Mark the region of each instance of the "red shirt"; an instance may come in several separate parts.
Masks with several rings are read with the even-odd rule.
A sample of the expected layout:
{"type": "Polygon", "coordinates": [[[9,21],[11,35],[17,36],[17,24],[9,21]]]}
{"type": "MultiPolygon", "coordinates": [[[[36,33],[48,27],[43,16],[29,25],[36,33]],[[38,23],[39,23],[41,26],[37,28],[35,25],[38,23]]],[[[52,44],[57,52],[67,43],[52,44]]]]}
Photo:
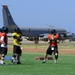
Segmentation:
{"type": "Polygon", "coordinates": [[[5,44],[8,44],[8,41],[7,34],[3,32],[1,35],[2,36],[4,36],[4,40],[5,44]]]}
{"type": "MultiPolygon", "coordinates": [[[[0,37],[1,39],[2,34],[0,31],[0,37]]],[[[1,40],[0,39],[0,44],[1,44],[1,40]]]]}
{"type": "Polygon", "coordinates": [[[50,46],[57,46],[57,40],[59,37],[59,35],[58,34],[52,35],[54,34],[50,34],[49,33],[48,38],[50,41],[50,46]]]}

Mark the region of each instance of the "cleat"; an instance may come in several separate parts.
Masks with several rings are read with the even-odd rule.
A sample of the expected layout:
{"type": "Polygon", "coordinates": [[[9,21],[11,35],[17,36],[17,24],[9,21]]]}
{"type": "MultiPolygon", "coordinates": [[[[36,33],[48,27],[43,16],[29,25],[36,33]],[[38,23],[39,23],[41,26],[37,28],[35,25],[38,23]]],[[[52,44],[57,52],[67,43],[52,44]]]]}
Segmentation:
{"type": "Polygon", "coordinates": [[[55,60],[54,63],[57,64],[57,60],[55,60]]]}
{"type": "Polygon", "coordinates": [[[47,62],[45,61],[43,61],[42,64],[47,62]]]}
{"type": "Polygon", "coordinates": [[[3,65],[7,65],[7,63],[0,63],[0,65],[5,66],[3,65]]]}
{"type": "Polygon", "coordinates": [[[11,60],[12,64],[17,64],[16,60],[12,60],[12,62],[11,60]]]}
{"type": "Polygon", "coordinates": [[[20,60],[18,63],[17,61],[17,64],[21,64],[20,60]]]}
{"type": "Polygon", "coordinates": [[[4,63],[5,62],[1,60],[0,63],[0,65],[4,66],[2,65],[6,65],[8,64],[4,63]]]}

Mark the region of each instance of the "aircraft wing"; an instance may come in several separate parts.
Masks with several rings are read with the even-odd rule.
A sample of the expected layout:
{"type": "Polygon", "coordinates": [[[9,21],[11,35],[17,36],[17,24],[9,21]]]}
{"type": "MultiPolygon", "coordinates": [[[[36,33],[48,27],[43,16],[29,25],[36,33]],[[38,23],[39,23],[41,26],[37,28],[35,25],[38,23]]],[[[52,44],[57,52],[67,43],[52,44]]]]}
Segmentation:
{"type": "Polygon", "coordinates": [[[45,34],[40,34],[39,37],[43,37],[47,36],[48,38],[48,33],[43,33],[45,34]]]}
{"type": "Polygon", "coordinates": [[[46,33],[44,34],[40,34],[40,38],[41,36],[40,40],[48,41],[48,34],[46,33]]]}

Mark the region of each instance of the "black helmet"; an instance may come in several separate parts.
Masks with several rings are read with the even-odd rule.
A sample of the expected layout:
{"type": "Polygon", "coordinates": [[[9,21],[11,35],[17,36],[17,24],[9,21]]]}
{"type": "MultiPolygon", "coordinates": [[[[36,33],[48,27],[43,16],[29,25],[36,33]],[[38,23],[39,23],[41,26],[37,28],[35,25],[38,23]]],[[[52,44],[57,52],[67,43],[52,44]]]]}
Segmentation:
{"type": "Polygon", "coordinates": [[[8,28],[4,27],[3,26],[2,31],[8,33],[8,28]]]}
{"type": "Polygon", "coordinates": [[[51,34],[55,34],[56,32],[55,28],[54,30],[53,28],[51,31],[51,34]]]}
{"type": "Polygon", "coordinates": [[[21,32],[20,28],[15,28],[14,31],[18,33],[22,33],[21,32]]]}

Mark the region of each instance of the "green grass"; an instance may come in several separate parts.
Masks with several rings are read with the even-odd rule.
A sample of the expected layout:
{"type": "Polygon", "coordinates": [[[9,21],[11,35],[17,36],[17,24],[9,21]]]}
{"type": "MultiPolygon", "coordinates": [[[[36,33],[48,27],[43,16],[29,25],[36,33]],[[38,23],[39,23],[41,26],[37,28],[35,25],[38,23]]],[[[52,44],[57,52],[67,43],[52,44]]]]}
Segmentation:
{"type": "MultiPolygon", "coordinates": [[[[75,75],[75,55],[70,55],[66,54],[68,55],[63,54],[59,55],[58,62],[57,64],[54,64],[54,60],[46,60],[48,61],[44,64],[40,64],[43,62],[40,60],[35,60],[36,57],[44,56],[44,54],[42,53],[23,53],[21,57],[21,60],[22,64],[20,65],[15,65],[11,64],[11,61],[9,60],[5,60],[6,64],[7,63],[9,64],[5,66],[0,66],[0,75],[75,75]]],[[[10,53],[8,53],[8,55],[13,55],[10,53]]]]}
{"type": "MultiPolygon", "coordinates": [[[[36,57],[44,56],[44,53],[24,53],[24,51],[21,57],[21,60],[22,64],[20,65],[15,65],[11,64],[11,61],[9,60],[5,60],[5,62],[9,65],[1,66],[0,64],[0,75],[75,75],[75,55],[69,54],[59,54],[58,63],[56,64],[54,64],[54,60],[49,60],[44,64],[40,64],[43,62],[40,60],[35,60],[36,57]]],[[[69,42],[71,43],[64,42],[66,43],[60,43],[59,46],[59,50],[75,50],[75,46],[74,42],[69,42]]],[[[31,49],[35,49],[36,51],[35,47],[36,49],[36,45],[34,44],[22,44],[22,45],[23,48],[27,48],[27,50],[33,48],[31,49]]],[[[48,46],[47,42],[46,44],[39,44],[37,45],[37,49],[44,50],[46,50],[48,46]]],[[[8,54],[8,55],[12,56],[12,53],[9,49],[8,54]]],[[[11,49],[12,45],[13,44],[9,44],[8,48],[9,46],[11,49]]]]}

